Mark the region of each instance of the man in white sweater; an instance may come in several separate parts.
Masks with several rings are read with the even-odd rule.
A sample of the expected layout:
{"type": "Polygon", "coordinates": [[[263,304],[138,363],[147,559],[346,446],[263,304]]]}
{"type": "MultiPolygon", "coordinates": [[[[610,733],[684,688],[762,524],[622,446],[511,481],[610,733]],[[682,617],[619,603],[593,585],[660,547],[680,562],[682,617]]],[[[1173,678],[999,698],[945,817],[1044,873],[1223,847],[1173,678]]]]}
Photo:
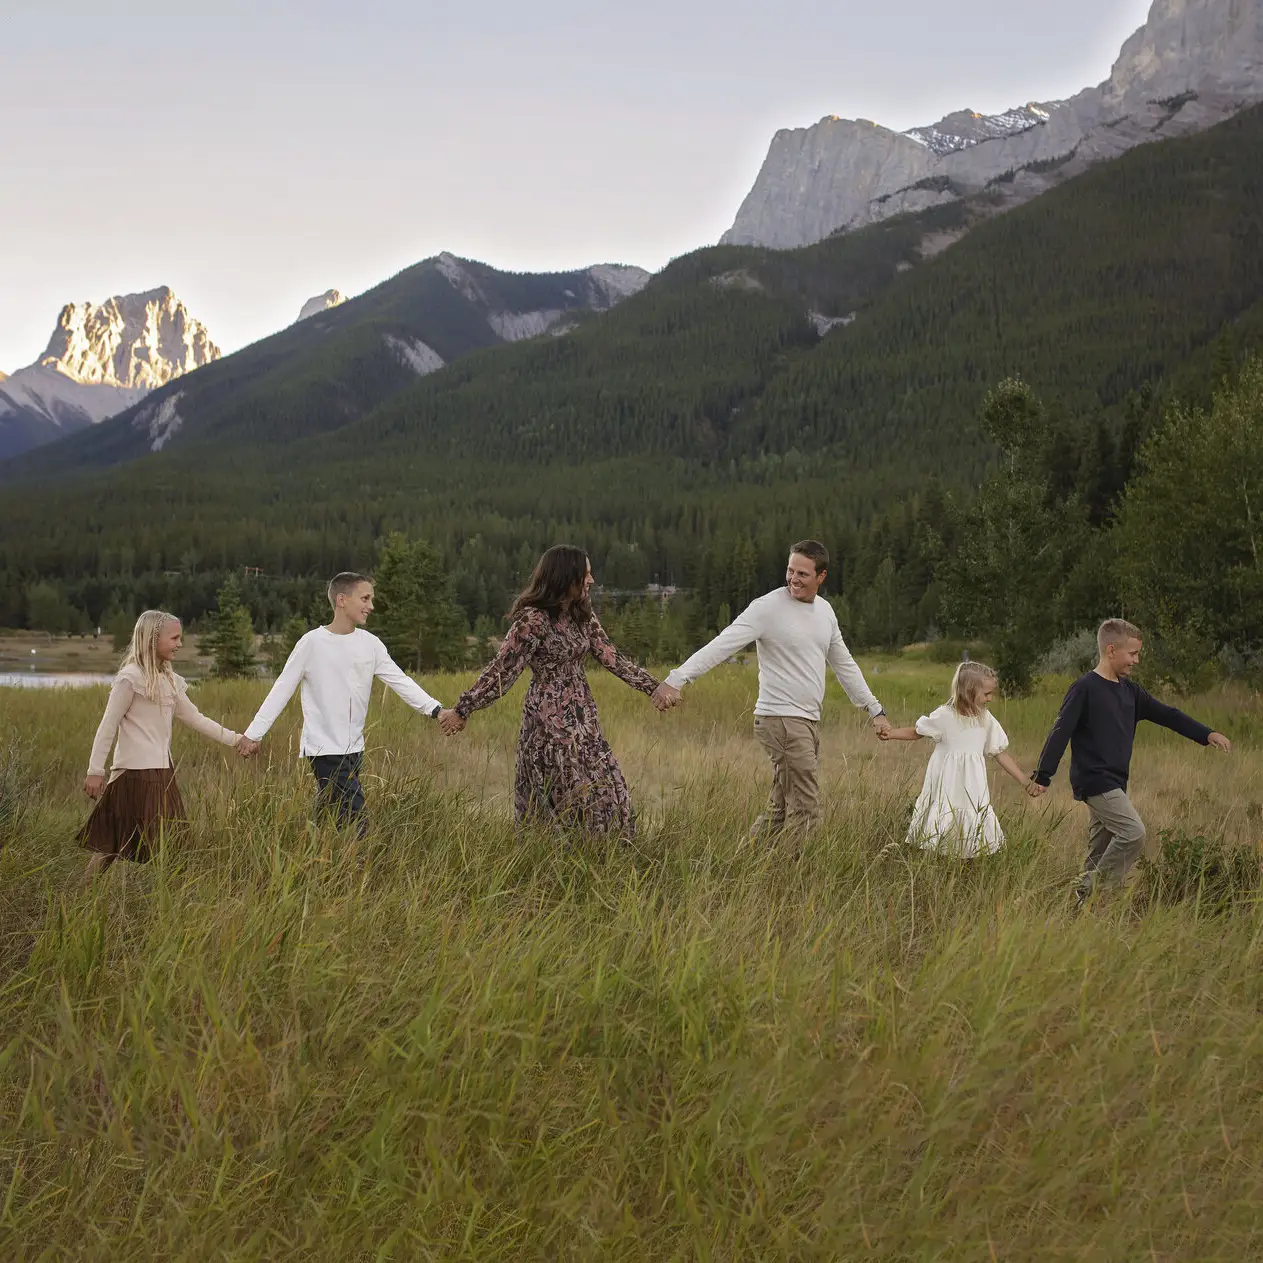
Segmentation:
{"type": "Polygon", "coordinates": [[[253,754],[300,685],[303,716],[300,755],[309,760],[318,785],[317,806],[319,813],[332,812],[341,826],[354,819],[361,838],[367,830],[362,787],[359,780],[364,748],[364,729],[374,679],[381,679],[412,708],[436,720],[444,708],[393,661],[381,640],[363,629],[373,606],[373,584],[366,576],[344,571],[330,581],[328,595],[334,613],[330,624],[310,631],[300,639],[244,735],[253,754]]]}
{"type": "Polygon", "coordinates": [[[773,768],[773,783],[767,807],[752,826],[752,836],[788,831],[804,834],[819,817],[818,761],[819,751],[818,723],[824,694],[826,665],[831,667],[850,700],[869,715],[877,733],[891,727],[881,703],[875,698],[842,638],[834,609],[818,593],[827,576],[828,552],[818,541],[806,540],[794,545],[789,556],[785,586],[754,600],[723,632],[672,672],[653,697],[661,710],[679,701],[682,688],[754,641],[759,663],[759,694],[754,710],[755,735],[769,755],[773,768]]]}

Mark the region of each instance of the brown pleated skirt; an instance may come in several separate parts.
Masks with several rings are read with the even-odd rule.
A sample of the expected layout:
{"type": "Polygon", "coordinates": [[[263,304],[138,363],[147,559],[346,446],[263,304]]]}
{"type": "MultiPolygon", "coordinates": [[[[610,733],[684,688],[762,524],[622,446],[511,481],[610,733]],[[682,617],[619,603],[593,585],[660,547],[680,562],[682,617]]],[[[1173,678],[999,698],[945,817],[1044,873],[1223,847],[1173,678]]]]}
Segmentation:
{"type": "Polygon", "coordinates": [[[88,850],[138,862],[147,862],[161,832],[169,835],[186,825],[186,811],[175,777],[174,768],[126,770],[107,785],[90,816],[78,834],[78,840],[88,850]]]}

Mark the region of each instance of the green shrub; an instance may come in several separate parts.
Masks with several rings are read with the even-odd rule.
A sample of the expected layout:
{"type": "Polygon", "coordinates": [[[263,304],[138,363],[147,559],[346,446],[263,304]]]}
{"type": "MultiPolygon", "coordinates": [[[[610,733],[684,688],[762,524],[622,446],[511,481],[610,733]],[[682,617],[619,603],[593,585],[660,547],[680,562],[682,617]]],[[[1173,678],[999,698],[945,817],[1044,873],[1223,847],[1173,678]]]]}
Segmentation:
{"type": "Polygon", "coordinates": [[[1215,915],[1230,911],[1256,896],[1263,871],[1258,850],[1253,847],[1233,847],[1219,839],[1200,834],[1190,835],[1179,829],[1162,830],[1157,856],[1141,861],[1138,898],[1143,907],[1192,901],[1201,914],[1215,915]]]}

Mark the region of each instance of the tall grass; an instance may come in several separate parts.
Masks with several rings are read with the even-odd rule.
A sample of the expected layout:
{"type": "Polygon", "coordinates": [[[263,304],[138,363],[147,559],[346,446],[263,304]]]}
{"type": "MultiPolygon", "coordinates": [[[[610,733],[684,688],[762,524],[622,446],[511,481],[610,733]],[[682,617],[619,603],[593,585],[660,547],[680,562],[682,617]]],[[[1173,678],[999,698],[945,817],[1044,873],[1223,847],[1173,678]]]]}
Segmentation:
{"type": "MultiPolygon", "coordinates": [[[[1262,920],[1248,898],[1207,917],[1192,898],[1153,899],[1144,915],[1125,898],[1077,919],[1069,912],[1084,820],[1064,786],[1034,805],[1009,784],[995,787],[1011,846],[998,857],[960,866],[899,845],[928,750],[878,745],[836,693],[822,725],[826,822],[798,857],[745,838],[767,779],[749,728],[754,672],[727,668],[691,689],[685,707],[664,717],[608,677],[594,680],[604,722],[643,814],[633,847],[514,832],[508,813],[516,702],[480,714],[450,743],[391,697],[374,705],[367,763],[374,830],[363,843],[307,824],[310,779],[294,758],[296,706],[252,764],[184,735],[177,750],[194,837],[148,866],[119,866],[85,892],[71,835],[86,812],[78,788],[103,693],[0,694],[4,727],[23,736],[23,782],[33,803],[0,842],[0,1257],[114,1259],[1245,1259],[1262,1255],[1262,920]]],[[[1135,796],[1151,827],[1252,847],[1262,810],[1256,700],[1224,692],[1189,705],[1243,743],[1229,760],[1155,731],[1137,749],[1135,796]]],[[[872,683],[897,719],[910,720],[942,697],[951,668],[878,664],[872,683]]],[[[1055,690],[997,712],[1029,767],[1059,697],[1055,690]]],[[[240,728],[261,696],[257,684],[203,685],[198,705],[240,728]]],[[[441,678],[426,685],[450,701],[459,682],[441,678]]]]}

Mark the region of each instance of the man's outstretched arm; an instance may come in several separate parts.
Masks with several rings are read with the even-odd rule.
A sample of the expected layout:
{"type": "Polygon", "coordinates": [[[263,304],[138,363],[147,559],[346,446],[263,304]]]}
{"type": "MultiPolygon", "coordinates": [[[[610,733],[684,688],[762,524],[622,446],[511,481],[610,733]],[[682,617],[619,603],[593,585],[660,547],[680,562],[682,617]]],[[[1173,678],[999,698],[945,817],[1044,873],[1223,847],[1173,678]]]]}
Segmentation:
{"type": "Polygon", "coordinates": [[[842,637],[839,629],[835,626],[827,655],[828,663],[850,701],[868,714],[879,734],[888,731],[890,725],[883,706],[870,689],[861,670],[842,637]]]}
{"type": "Polygon", "coordinates": [[[759,632],[758,626],[748,607],[731,624],[679,666],[670,672],[664,682],[654,694],[655,704],[661,699],[670,704],[679,698],[683,686],[694,681],[758,638],[759,632]]]}

